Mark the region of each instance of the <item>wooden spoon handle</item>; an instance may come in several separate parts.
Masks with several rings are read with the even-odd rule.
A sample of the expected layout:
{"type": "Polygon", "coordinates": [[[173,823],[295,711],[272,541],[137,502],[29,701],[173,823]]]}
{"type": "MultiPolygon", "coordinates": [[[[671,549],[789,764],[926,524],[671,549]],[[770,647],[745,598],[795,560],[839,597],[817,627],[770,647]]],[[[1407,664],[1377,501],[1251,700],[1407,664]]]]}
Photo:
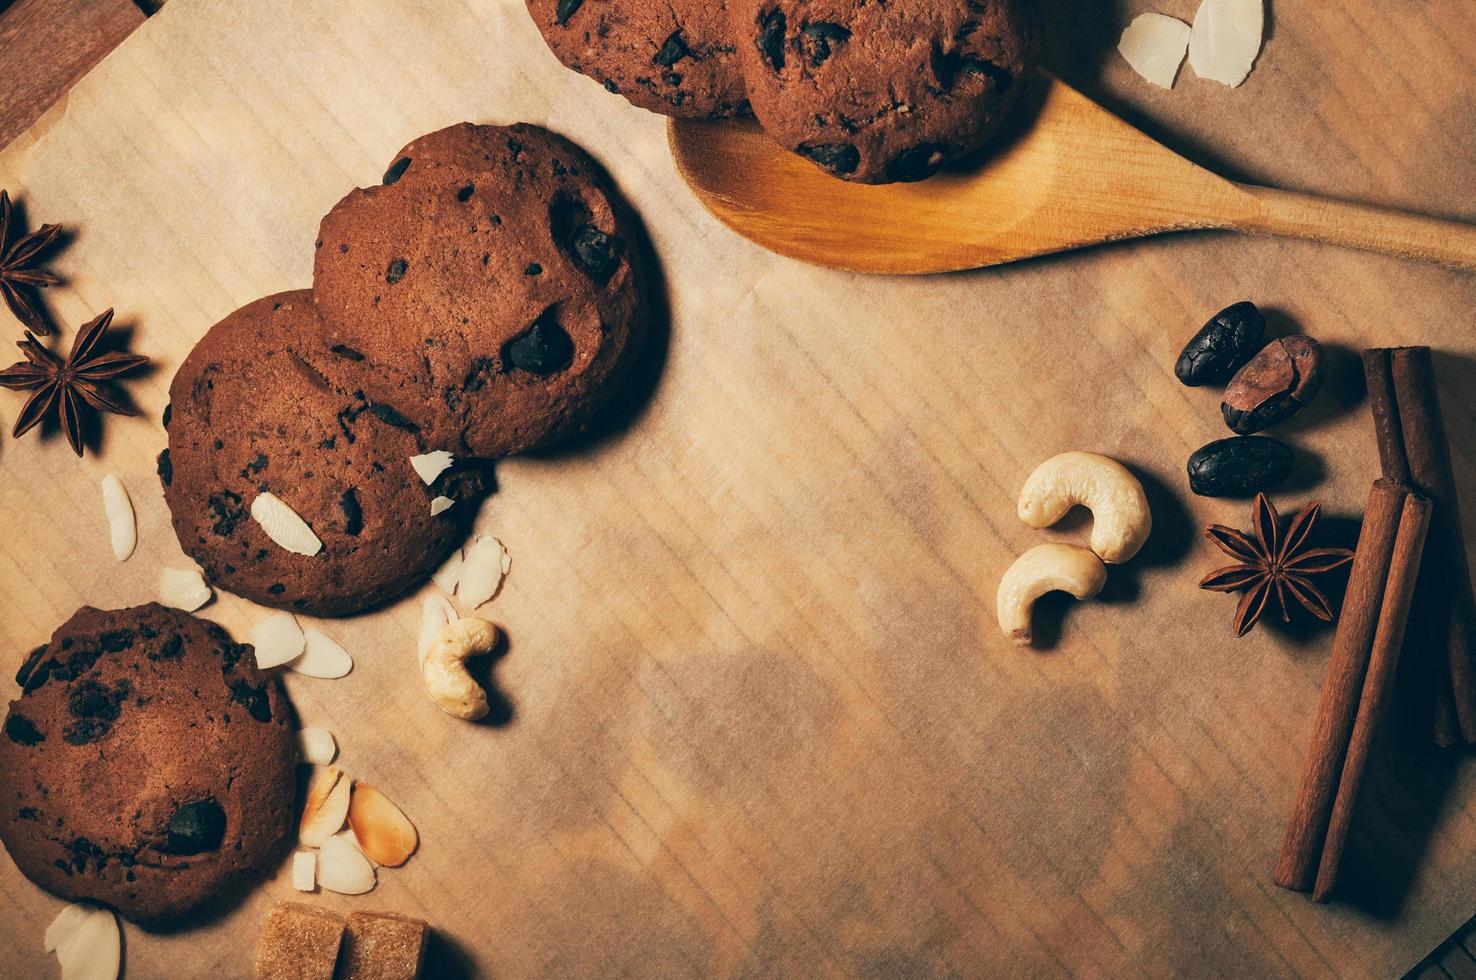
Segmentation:
{"type": "Polygon", "coordinates": [[[1238,185],[1250,199],[1250,207],[1231,224],[1244,231],[1296,237],[1429,262],[1476,273],[1476,225],[1270,188],[1238,185]]]}

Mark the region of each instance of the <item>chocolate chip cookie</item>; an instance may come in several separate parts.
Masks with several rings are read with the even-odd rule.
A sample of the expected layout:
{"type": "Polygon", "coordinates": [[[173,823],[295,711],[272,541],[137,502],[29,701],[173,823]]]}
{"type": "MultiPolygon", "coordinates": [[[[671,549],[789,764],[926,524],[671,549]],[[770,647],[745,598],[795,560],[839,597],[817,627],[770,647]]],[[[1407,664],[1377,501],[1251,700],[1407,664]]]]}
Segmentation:
{"type": "Polygon", "coordinates": [[[754,114],[774,139],[839,178],[866,183],[917,181],[935,173],[946,161],[979,148],[998,128],[1037,61],[1040,29],[1030,0],[905,0],[859,4],[849,0],[728,0],[733,29],[754,114]]]}
{"type": "Polygon", "coordinates": [[[609,91],[621,95],[638,107],[672,116],[715,119],[747,114],[748,106],[723,0],[527,0],[528,9],[551,50],[565,65],[600,82],[609,91]]]}
{"type": "Polygon", "coordinates": [[[596,163],[570,141],[532,125],[482,126],[462,124],[421,137],[395,155],[380,186],[354,190],[322,220],[314,272],[314,296],[326,327],[326,342],[309,360],[320,367],[328,357],[371,364],[363,383],[369,399],[401,414],[436,448],[482,458],[499,457],[555,441],[585,425],[628,372],[645,330],[643,290],[624,210],[596,163]]]}
{"type": "Polygon", "coordinates": [[[109,903],[128,919],[152,923],[174,918],[224,893],[239,878],[269,870],[282,854],[293,830],[296,750],[288,703],[278,681],[258,671],[251,646],[234,643],[220,627],[157,603],[113,612],[83,607],[23,663],[17,678],[23,696],[10,703],[0,739],[0,838],[19,869],[36,884],[61,898],[109,903]]]}
{"type": "Polygon", "coordinates": [[[315,365],[302,351],[323,349],[323,328],[308,290],[268,296],[237,310],[209,330],[182,364],[171,386],[168,448],[160,459],[159,471],[178,541],[215,585],[261,604],[320,615],[348,615],[381,604],[420,584],[462,540],[476,509],[485,478],[481,463],[459,461],[426,486],[409,461],[430,448],[415,422],[368,394],[376,370],[358,351],[336,346],[315,365]],[[312,555],[293,553],[272,539],[251,513],[254,499],[265,492],[280,499],[308,524],[323,547],[312,555]],[[433,515],[432,500],[444,496],[453,504],[433,515]]]}

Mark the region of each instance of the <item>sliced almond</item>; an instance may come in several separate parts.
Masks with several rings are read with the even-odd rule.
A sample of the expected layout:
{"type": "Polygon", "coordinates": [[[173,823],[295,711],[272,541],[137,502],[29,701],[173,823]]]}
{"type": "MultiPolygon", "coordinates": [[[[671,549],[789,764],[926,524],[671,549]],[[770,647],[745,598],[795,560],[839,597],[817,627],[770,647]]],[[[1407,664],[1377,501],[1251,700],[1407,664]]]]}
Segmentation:
{"type": "Polygon", "coordinates": [[[134,551],[137,543],[136,517],[128,494],[120,479],[111,473],[104,476],[100,484],[105,514],[109,523],[111,548],[118,561],[126,561],[134,551]]]}
{"type": "Polygon", "coordinates": [[[330,766],[318,770],[311,781],[299,828],[299,842],[306,846],[319,847],[344,825],[350,803],[351,783],[338,769],[330,766]]]}
{"type": "Polygon", "coordinates": [[[366,856],[379,865],[397,867],[403,864],[414,852],[418,844],[418,836],[415,828],[402,811],[373,786],[365,783],[356,783],[353,788],[348,816],[349,825],[366,856]]]}
{"type": "Polygon", "coordinates": [[[212,591],[198,568],[183,569],[164,568],[160,575],[158,591],[161,604],[189,612],[195,611],[210,601],[213,596],[212,591]]]}
{"type": "Polygon", "coordinates": [[[302,850],[294,854],[291,870],[291,879],[293,887],[297,890],[303,892],[313,892],[316,888],[317,866],[317,854],[312,851],[302,850]]]}
{"type": "Polygon", "coordinates": [[[439,495],[431,501],[430,508],[430,512],[431,516],[438,516],[451,508],[456,503],[453,499],[443,495],[439,495]]]}
{"type": "Polygon", "coordinates": [[[1176,19],[1159,13],[1144,13],[1134,19],[1120,37],[1118,49],[1125,61],[1143,78],[1153,84],[1166,89],[1172,89],[1190,43],[1190,26],[1176,19]]]}
{"type": "Polygon", "coordinates": [[[1264,0],[1203,0],[1196,14],[1188,41],[1188,56],[1190,64],[1198,76],[1233,87],[1239,86],[1249,74],[1261,49],[1264,36],[1264,0]]]}
{"type": "Polygon", "coordinates": [[[257,666],[262,669],[276,667],[293,660],[303,653],[305,642],[304,635],[292,613],[279,611],[268,615],[254,625],[250,634],[250,641],[255,650],[257,666]]]}
{"type": "Polygon", "coordinates": [[[304,647],[299,657],[287,663],[290,670],[314,677],[328,679],[342,678],[352,670],[353,660],[342,646],[318,630],[309,629],[303,632],[304,647]]]}
{"type": "MultiPolygon", "coordinates": [[[[363,847],[353,833],[352,829],[346,827],[335,836],[347,841],[362,854],[364,851],[363,847]]],[[[379,865],[366,855],[364,855],[377,872],[379,865]]]]}
{"type": "Polygon", "coordinates": [[[78,902],[63,909],[45,932],[44,951],[57,954],[63,980],[117,980],[121,963],[121,935],[114,913],[110,910],[78,902]]]}
{"type": "Polygon", "coordinates": [[[506,550],[495,536],[485,535],[478,537],[466,554],[459,582],[459,596],[464,607],[473,610],[489,601],[498,594],[510,563],[506,550]]]}
{"type": "Polygon", "coordinates": [[[454,457],[451,453],[443,450],[437,450],[429,453],[410,457],[410,463],[424,484],[428,486],[434,483],[441,473],[453,465],[454,457]]]}
{"type": "Polygon", "coordinates": [[[318,884],[328,890],[347,895],[358,895],[372,890],[376,883],[375,871],[369,860],[353,843],[341,836],[331,836],[324,842],[318,855],[317,874],[318,884]]]}
{"type": "Polygon", "coordinates": [[[458,613],[452,604],[443,595],[433,594],[427,596],[423,603],[422,610],[421,625],[418,642],[418,660],[423,668],[430,649],[439,639],[446,626],[458,619],[458,613]]]}
{"type": "Polygon", "coordinates": [[[432,577],[434,584],[448,594],[455,594],[463,565],[463,553],[461,549],[457,549],[446,560],[432,577]]]}
{"type": "Polygon", "coordinates": [[[314,765],[329,765],[336,755],[337,747],[333,735],[327,729],[312,727],[302,729],[297,733],[301,762],[314,765]]]}
{"type": "Polygon", "coordinates": [[[270,539],[279,546],[292,553],[307,556],[316,555],[322,548],[322,542],[307,523],[290,506],[269,492],[262,492],[251,502],[250,513],[270,539]]]}

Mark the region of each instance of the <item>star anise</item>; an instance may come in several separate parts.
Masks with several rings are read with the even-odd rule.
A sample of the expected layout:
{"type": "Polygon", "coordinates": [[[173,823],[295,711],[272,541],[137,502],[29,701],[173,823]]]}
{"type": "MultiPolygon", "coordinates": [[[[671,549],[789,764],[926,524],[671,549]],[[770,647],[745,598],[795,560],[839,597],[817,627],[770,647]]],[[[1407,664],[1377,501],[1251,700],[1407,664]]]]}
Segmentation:
{"type": "Polygon", "coordinates": [[[0,386],[16,390],[34,390],[14,424],[13,436],[18,437],[36,425],[54,409],[70,445],[78,456],[82,456],[81,412],[83,403],[97,410],[128,416],[136,415],[136,411],[104,382],[143,365],[149,360],[146,356],[117,352],[98,353],[97,348],[112,321],[114,310],[109,310],[80,328],[66,360],[44,347],[27,331],[24,340],[17,342],[26,359],[0,372],[0,386]]]}
{"type": "Polygon", "coordinates": [[[0,189],[0,292],[11,311],[24,326],[42,336],[52,333],[32,290],[58,284],[62,281],[54,274],[32,267],[37,260],[55,241],[62,230],[61,225],[47,224],[11,243],[10,237],[22,230],[10,227],[17,221],[8,193],[0,189]]]}
{"type": "Polygon", "coordinates": [[[1210,525],[1204,534],[1237,562],[1213,571],[1201,581],[1200,588],[1220,592],[1244,591],[1232,626],[1239,638],[1256,626],[1274,594],[1283,622],[1290,622],[1290,609],[1293,602],[1324,622],[1331,622],[1334,616],[1328,599],[1311,580],[1353,561],[1354,552],[1344,548],[1307,548],[1311,533],[1321,513],[1321,504],[1316,501],[1305,506],[1291,519],[1283,534],[1279,513],[1264,493],[1258,495],[1254,506],[1252,531],[1248,533],[1222,525],[1210,525]]]}

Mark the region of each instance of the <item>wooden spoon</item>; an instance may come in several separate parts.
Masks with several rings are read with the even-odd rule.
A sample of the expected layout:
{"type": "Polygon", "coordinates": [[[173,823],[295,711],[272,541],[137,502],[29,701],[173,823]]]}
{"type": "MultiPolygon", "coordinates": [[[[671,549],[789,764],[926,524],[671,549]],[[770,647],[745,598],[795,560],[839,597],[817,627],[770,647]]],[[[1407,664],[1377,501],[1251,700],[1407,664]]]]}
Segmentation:
{"type": "Polygon", "coordinates": [[[969,170],[947,170],[920,183],[867,186],[838,180],[771,141],[757,125],[671,120],[668,137],[679,172],[704,206],[732,229],[770,250],[814,264],[870,273],[925,274],[981,267],[1118,240],[1191,229],[1225,229],[1297,237],[1390,254],[1476,271],[1476,226],[1228,181],[1184,159],[1058,80],[1042,73],[1031,101],[1018,107],[1014,131],[1003,134],[991,154],[969,170]]]}

